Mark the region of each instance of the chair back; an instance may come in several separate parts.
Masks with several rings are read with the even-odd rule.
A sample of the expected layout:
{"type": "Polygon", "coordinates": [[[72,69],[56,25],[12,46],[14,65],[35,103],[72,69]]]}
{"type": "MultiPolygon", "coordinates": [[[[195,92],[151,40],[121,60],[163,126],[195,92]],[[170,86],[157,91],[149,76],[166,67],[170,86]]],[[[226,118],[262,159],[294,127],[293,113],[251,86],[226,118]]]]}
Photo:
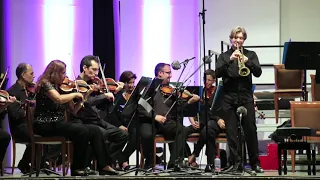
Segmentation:
{"type": "Polygon", "coordinates": [[[320,115],[320,101],[309,102],[303,101],[290,101],[291,107],[291,121],[292,127],[307,127],[315,129],[318,131],[320,131],[320,125],[319,121],[320,115]]]}
{"type": "Polygon", "coordinates": [[[27,121],[28,129],[31,141],[31,143],[34,143],[34,134],[35,136],[33,128],[34,126],[33,127],[34,118],[34,114],[36,105],[33,103],[27,103],[26,107],[26,111],[27,121]]]}
{"type": "Polygon", "coordinates": [[[285,69],[285,68],[284,64],[275,64],[274,67],[275,86],[276,91],[277,90],[282,89],[301,89],[303,84],[303,71],[301,70],[291,70],[285,69]]]}
{"type": "Polygon", "coordinates": [[[312,101],[320,101],[320,84],[317,84],[315,79],[315,75],[314,74],[310,74],[311,80],[311,89],[312,101]]]}

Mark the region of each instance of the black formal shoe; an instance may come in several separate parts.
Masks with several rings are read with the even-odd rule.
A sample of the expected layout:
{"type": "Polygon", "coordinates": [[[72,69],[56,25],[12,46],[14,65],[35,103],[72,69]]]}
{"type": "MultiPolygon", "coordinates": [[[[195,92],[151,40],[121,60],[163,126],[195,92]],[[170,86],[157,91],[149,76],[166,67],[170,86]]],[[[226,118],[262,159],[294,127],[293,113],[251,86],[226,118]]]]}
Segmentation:
{"type": "Polygon", "coordinates": [[[72,170],[71,172],[71,176],[87,176],[88,175],[85,169],[80,169],[78,170],[72,170]]]}
{"type": "Polygon", "coordinates": [[[259,166],[253,166],[252,169],[254,172],[259,173],[264,173],[264,170],[259,166]]]}
{"type": "Polygon", "coordinates": [[[127,167],[123,167],[123,170],[126,171],[130,170],[130,165],[125,166],[127,167]]]}
{"type": "Polygon", "coordinates": [[[22,174],[25,174],[30,172],[30,166],[28,165],[23,165],[23,164],[19,162],[18,166],[17,166],[19,170],[20,170],[22,174]]]}
{"type": "Polygon", "coordinates": [[[233,171],[242,171],[243,169],[243,167],[242,167],[240,162],[235,162],[233,166],[233,171]]]}
{"type": "Polygon", "coordinates": [[[153,168],[153,165],[148,163],[145,163],[143,167],[143,169],[147,170],[153,168]]]}
{"type": "Polygon", "coordinates": [[[209,165],[210,164],[206,165],[205,169],[203,170],[206,172],[213,172],[214,170],[214,165],[211,164],[209,165]]]}
{"type": "Polygon", "coordinates": [[[97,172],[91,169],[89,168],[91,167],[87,167],[85,170],[88,175],[97,175],[97,172]]]}
{"type": "Polygon", "coordinates": [[[116,175],[120,174],[116,171],[112,171],[100,170],[99,173],[99,175],[112,175],[110,176],[115,175],[116,175]]]}

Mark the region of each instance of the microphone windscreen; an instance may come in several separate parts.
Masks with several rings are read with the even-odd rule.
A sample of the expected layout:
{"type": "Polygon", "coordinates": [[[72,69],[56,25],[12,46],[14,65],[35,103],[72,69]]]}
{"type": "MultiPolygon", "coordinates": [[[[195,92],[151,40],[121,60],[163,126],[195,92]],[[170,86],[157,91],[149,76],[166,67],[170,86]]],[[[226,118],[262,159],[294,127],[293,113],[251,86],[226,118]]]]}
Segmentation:
{"type": "Polygon", "coordinates": [[[206,64],[210,64],[212,61],[211,57],[210,56],[206,56],[204,57],[204,61],[206,64]]]}
{"type": "Polygon", "coordinates": [[[243,114],[241,115],[243,116],[247,115],[247,109],[243,106],[241,106],[237,108],[237,112],[238,116],[239,114],[243,114]]]}
{"type": "Polygon", "coordinates": [[[180,61],[173,61],[171,65],[174,70],[179,70],[181,67],[180,63],[178,62],[180,61]]]}

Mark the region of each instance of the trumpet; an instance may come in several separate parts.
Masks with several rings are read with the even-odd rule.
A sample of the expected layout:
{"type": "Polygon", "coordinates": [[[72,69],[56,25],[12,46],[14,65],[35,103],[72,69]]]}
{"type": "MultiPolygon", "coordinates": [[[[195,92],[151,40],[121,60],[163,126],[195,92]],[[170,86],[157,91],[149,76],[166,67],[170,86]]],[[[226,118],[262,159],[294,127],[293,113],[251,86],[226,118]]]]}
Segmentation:
{"type": "Polygon", "coordinates": [[[239,50],[241,54],[242,55],[238,56],[238,60],[239,74],[241,76],[248,76],[250,74],[250,70],[249,68],[245,66],[245,64],[242,60],[241,62],[241,58],[243,61],[244,57],[243,52],[243,48],[242,46],[240,51],[239,44],[237,44],[237,50],[239,50]]]}

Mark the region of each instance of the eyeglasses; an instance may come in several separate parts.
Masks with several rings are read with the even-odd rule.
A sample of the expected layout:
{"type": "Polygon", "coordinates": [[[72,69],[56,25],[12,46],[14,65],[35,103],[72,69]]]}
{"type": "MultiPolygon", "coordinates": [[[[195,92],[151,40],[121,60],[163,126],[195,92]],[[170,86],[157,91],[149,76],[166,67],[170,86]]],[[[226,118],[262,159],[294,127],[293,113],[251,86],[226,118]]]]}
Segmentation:
{"type": "Polygon", "coordinates": [[[169,75],[173,73],[170,71],[169,72],[161,71],[168,74],[169,74],[169,75]]]}

